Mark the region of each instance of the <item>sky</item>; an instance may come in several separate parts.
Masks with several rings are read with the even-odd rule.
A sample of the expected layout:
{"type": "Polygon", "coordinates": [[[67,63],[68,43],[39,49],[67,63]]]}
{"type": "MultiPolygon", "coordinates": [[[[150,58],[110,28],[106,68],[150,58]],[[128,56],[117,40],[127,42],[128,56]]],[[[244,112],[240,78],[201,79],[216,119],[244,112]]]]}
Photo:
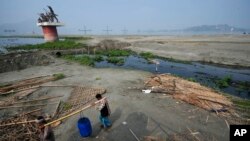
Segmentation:
{"type": "Polygon", "coordinates": [[[209,25],[226,24],[237,27],[250,29],[250,0],[0,0],[0,25],[13,24],[24,24],[31,25],[32,29],[39,30],[39,27],[36,27],[36,22],[38,17],[38,13],[44,12],[43,9],[50,5],[59,16],[58,19],[66,25],[64,27],[60,27],[60,31],[67,33],[80,33],[79,29],[83,29],[84,26],[92,30],[93,34],[102,34],[108,25],[110,30],[111,29],[113,33],[120,33],[123,29],[127,29],[129,33],[141,30],[181,29],[193,26],[202,25],[209,25]]]}

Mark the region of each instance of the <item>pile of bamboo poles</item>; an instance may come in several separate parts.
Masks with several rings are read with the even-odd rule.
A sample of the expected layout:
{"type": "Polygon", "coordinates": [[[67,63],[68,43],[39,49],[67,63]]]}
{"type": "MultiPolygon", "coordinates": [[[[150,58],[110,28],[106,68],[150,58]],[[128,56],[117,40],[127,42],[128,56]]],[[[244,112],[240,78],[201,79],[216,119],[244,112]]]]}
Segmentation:
{"type": "Polygon", "coordinates": [[[41,76],[27,79],[18,81],[10,84],[8,84],[5,86],[0,88],[0,95],[5,95],[11,93],[18,92],[26,89],[30,89],[32,87],[37,86],[50,81],[56,80],[56,77],[52,75],[47,75],[49,76],[41,76]]]}
{"type": "Polygon", "coordinates": [[[28,96],[37,90],[42,86],[40,85],[46,83],[50,81],[56,80],[56,77],[52,75],[47,75],[49,76],[44,76],[36,77],[28,79],[22,80],[15,82],[9,84],[0,88],[0,96],[4,96],[6,97],[2,97],[0,102],[0,106],[6,106],[11,104],[28,96]],[[8,95],[11,94],[13,94],[9,96],[5,96],[8,95]]]}
{"type": "Polygon", "coordinates": [[[178,99],[197,106],[210,111],[219,112],[225,112],[231,109],[232,107],[232,102],[227,98],[221,94],[211,89],[201,85],[198,83],[193,82],[176,77],[171,75],[165,74],[161,74],[159,75],[153,76],[145,82],[145,86],[151,88],[152,92],[163,93],[169,94],[173,96],[173,98],[178,99]]]}

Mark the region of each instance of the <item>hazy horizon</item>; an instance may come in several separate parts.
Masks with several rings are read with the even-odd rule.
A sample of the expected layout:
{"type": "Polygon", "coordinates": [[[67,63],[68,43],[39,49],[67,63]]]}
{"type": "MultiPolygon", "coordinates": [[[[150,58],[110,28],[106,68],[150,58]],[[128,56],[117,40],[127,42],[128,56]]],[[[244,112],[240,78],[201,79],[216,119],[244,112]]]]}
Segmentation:
{"type": "Polygon", "coordinates": [[[248,29],[250,29],[250,8],[249,10],[250,0],[211,0],[207,1],[191,0],[177,0],[173,1],[169,0],[110,0],[105,1],[91,0],[75,0],[75,2],[63,0],[44,0],[40,1],[28,0],[23,1],[17,0],[1,0],[0,11],[1,20],[0,21],[0,27],[3,31],[4,28],[20,25],[22,27],[16,27],[16,30],[21,34],[25,34],[33,32],[37,33],[41,33],[41,29],[36,26],[38,15],[38,13],[44,12],[45,7],[47,10],[47,5],[52,6],[60,21],[66,24],[64,27],[60,27],[59,31],[65,34],[83,34],[79,29],[87,28],[92,30],[91,34],[105,34],[105,30],[108,25],[111,30],[111,34],[121,34],[123,29],[126,29],[128,33],[144,31],[149,31],[181,29],[194,26],[207,25],[227,24],[231,26],[248,29]]]}

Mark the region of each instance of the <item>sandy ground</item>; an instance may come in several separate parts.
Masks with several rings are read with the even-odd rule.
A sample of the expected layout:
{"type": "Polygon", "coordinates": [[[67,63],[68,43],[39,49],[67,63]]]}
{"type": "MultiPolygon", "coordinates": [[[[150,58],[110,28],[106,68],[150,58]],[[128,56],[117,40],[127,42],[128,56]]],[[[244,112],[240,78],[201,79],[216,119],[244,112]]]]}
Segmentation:
{"type": "Polygon", "coordinates": [[[131,49],[138,52],[151,52],[156,55],[162,56],[163,57],[172,58],[180,60],[191,61],[197,61],[227,65],[237,66],[250,67],[250,35],[197,35],[195,36],[111,36],[107,37],[99,36],[93,36],[94,40],[89,41],[89,44],[93,45],[104,39],[114,39],[128,42],[132,44],[131,49]]]}
{"type": "MultiPolygon", "coordinates": [[[[112,112],[111,119],[114,125],[107,131],[99,129],[100,124],[98,120],[99,113],[93,108],[83,112],[82,115],[88,117],[91,121],[93,132],[91,137],[84,139],[80,137],[77,127],[77,121],[80,117],[80,114],[72,117],[64,121],[60,126],[55,129],[56,139],[59,141],[97,140],[112,141],[131,141],[136,140],[130,131],[131,130],[135,133],[138,138],[141,139],[145,136],[157,136],[165,139],[174,138],[184,140],[195,140],[193,136],[190,133],[189,129],[193,132],[197,132],[195,136],[201,140],[229,140],[229,130],[224,120],[218,117],[213,113],[208,112],[204,110],[160,94],[144,94],[139,90],[129,88],[134,87],[143,88],[143,81],[152,74],[143,71],[116,69],[109,68],[105,69],[97,69],[79,65],[74,63],[70,63],[57,59],[55,62],[47,66],[38,66],[29,68],[22,70],[3,73],[0,74],[0,83],[1,83],[43,75],[47,75],[57,73],[63,73],[69,77],[49,83],[54,84],[67,85],[72,84],[77,85],[98,86],[107,89],[107,93],[104,95],[108,98],[112,112]]],[[[70,88],[63,88],[45,88],[40,91],[40,95],[64,95],[62,99],[66,100],[69,95],[71,90],[70,88]]],[[[53,113],[55,109],[56,105],[47,105],[45,108],[44,113],[53,113]]]]}

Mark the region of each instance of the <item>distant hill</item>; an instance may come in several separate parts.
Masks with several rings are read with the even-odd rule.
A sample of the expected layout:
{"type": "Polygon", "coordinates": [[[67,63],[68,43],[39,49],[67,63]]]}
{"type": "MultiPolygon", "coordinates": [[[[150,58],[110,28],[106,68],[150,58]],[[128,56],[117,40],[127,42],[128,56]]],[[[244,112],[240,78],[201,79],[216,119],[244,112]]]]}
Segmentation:
{"type": "Polygon", "coordinates": [[[184,29],[183,31],[192,32],[224,32],[222,33],[226,32],[224,33],[231,32],[245,32],[248,30],[241,28],[239,28],[227,25],[228,24],[221,24],[219,25],[207,25],[195,26],[184,29]]]}

